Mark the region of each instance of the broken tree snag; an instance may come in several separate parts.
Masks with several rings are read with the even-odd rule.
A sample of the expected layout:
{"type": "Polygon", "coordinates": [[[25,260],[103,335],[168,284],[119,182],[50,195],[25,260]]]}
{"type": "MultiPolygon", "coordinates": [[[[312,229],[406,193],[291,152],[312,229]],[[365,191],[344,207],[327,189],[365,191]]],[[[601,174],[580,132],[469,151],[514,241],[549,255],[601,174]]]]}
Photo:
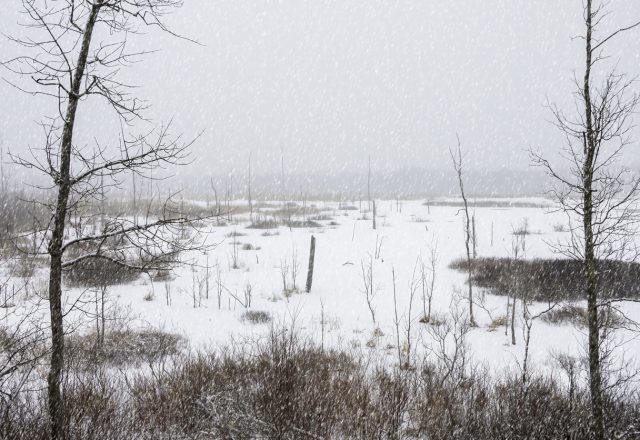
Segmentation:
{"type": "Polygon", "coordinates": [[[372,203],[373,203],[372,220],[372,224],[373,230],[376,230],[376,203],[374,199],[372,203]]]}
{"type": "Polygon", "coordinates": [[[311,291],[313,275],[314,267],[315,245],[315,238],[312,234],[311,238],[310,247],[309,260],[307,277],[306,286],[306,292],[308,293],[311,291]]]}

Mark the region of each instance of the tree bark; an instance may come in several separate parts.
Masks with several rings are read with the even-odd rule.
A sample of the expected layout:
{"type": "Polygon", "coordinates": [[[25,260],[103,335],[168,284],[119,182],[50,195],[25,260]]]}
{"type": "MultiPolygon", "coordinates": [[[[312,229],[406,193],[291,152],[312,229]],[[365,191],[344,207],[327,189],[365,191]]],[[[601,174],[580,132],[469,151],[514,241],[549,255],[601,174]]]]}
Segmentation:
{"type": "Polygon", "coordinates": [[[83,35],[82,43],[73,77],[71,90],[69,94],[60,148],[60,169],[57,183],[58,191],[51,238],[48,247],[50,258],[49,293],[52,343],[50,369],[48,375],[48,403],[50,430],[50,439],[55,440],[64,440],[64,404],[61,389],[61,381],[64,364],[64,334],[62,304],[62,268],[63,242],[65,230],[69,195],[71,190],[71,176],[70,171],[73,135],[76,115],[79,99],[80,88],[84,77],[88,55],[94,27],[103,1],[98,1],[92,6],[83,35]]]}
{"type": "Polygon", "coordinates": [[[588,308],[588,328],[589,332],[588,343],[591,405],[593,438],[597,440],[604,440],[604,418],[601,376],[599,329],[597,297],[597,275],[593,226],[593,172],[595,152],[595,144],[593,124],[593,113],[590,89],[590,77],[592,62],[592,0],[587,0],[586,23],[587,27],[586,42],[586,65],[583,90],[583,97],[585,105],[586,132],[585,147],[586,155],[583,170],[583,199],[584,211],[583,216],[584,238],[584,261],[586,278],[585,283],[588,308]]]}
{"type": "Polygon", "coordinates": [[[313,235],[311,237],[309,259],[307,276],[306,285],[306,291],[308,294],[311,290],[313,277],[314,268],[315,250],[315,243],[316,241],[313,235]]]}
{"type": "Polygon", "coordinates": [[[372,209],[373,207],[372,214],[372,226],[373,230],[376,230],[376,203],[374,199],[372,202],[372,209]]]}

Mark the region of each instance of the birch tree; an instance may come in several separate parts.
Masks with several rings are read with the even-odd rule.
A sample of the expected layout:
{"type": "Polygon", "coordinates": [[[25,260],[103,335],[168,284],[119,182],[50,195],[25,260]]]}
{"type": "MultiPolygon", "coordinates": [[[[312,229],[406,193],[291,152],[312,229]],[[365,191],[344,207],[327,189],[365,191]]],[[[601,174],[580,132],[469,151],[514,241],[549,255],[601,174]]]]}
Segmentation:
{"type": "Polygon", "coordinates": [[[607,300],[599,283],[598,261],[605,259],[636,260],[637,253],[633,238],[637,231],[638,219],[637,207],[640,181],[622,162],[625,152],[631,145],[632,119],[639,101],[638,94],[633,90],[634,80],[606,66],[605,46],[613,39],[640,26],[640,21],[607,33],[600,32],[608,13],[603,2],[584,0],[583,7],[585,33],[580,40],[583,44],[584,66],[581,78],[575,81],[575,110],[567,114],[555,105],[551,106],[555,123],[567,140],[561,151],[561,166],[538,152],[532,151],[533,163],[544,168],[554,183],[551,191],[561,211],[567,214],[570,224],[570,238],[564,243],[557,243],[556,250],[566,256],[581,261],[583,265],[584,296],[587,301],[589,387],[592,413],[591,424],[593,438],[600,440],[605,438],[605,402],[603,379],[601,331],[603,327],[601,309],[607,300]]]}
{"type": "Polygon", "coordinates": [[[41,202],[52,215],[39,233],[43,243],[40,252],[49,256],[48,294],[51,324],[51,357],[47,383],[50,439],[64,439],[65,410],[61,386],[64,365],[63,272],[85,261],[107,261],[120,266],[141,270],[165,268],[177,259],[180,251],[193,247],[194,243],[177,243],[172,240],[173,228],[188,221],[174,212],[168,202],[162,204],[155,218],[143,224],[129,218],[116,216],[104,221],[97,234],[70,234],[69,223],[75,209],[85,203],[98,200],[104,192],[104,185],[117,187],[132,174],[143,179],[154,168],[188,163],[188,148],[191,144],[172,134],[170,124],[150,127],[144,115],[148,105],[134,94],[134,87],[121,80],[121,70],[140,60],[147,53],[129,49],[129,40],[150,27],[176,35],[164,25],[164,16],[183,3],[178,0],[21,0],[22,23],[26,36],[10,37],[20,50],[20,56],[2,62],[4,67],[14,73],[13,85],[31,95],[50,98],[58,111],[41,123],[46,135],[41,147],[29,149],[28,153],[12,157],[18,164],[47,176],[50,184],[47,188],[52,197],[41,202]],[[88,100],[104,102],[114,113],[94,115],[94,119],[111,117],[120,121],[121,133],[115,145],[80,146],[76,143],[79,115],[91,109],[84,103],[88,100]],[[145,125],[136,131],[136,122],[145,125]]]}

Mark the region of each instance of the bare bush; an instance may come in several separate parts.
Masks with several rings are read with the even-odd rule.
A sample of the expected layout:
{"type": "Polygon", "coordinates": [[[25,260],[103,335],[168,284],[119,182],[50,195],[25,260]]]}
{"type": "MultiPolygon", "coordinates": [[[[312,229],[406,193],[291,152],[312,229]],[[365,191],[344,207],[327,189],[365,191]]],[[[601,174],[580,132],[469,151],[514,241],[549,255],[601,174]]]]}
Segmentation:
{"type": "Polygon", "coordinates": [[[247,322],[254,324],[263,324],[268,323],[272,321],[272,317],[268,312],[262,311],[249,310],[244,312],[241,317],[241,320],[247,322]]]}
{"type": "Polygon", "coordinates": [[[374,278],[373,259],[370,255],[368,263],[363,260],[361,262],[361,270],[363,285],[363,292],[373,322],[374,328],[376,325],[376,320],[375,309],[373,303],[373,301],[377,293],[377,288],[374,282],[374,278]]]}
{"type": "MultiPolygon", "coordinates": [[[[533,438],[558,438],[585,439],[590,437],[588,394],[574,373],[581,367],[573,362],[564,362],[564,370],[574,378],[568,382],[537,376],[530,377],[525,385],[516,374],[493,378],[484,370],[472,367],[459,353],[453,362],[455,338],[443,327],[441,335],[447,335],[446,361],[431,356],[409,371],[381,365],[352,353],[322,349],[288,329],[275,329],[262,341],[236,345],[228,350],[176,356],[170,367],[153,370],[153,374],[137,373],[121,377],[102,368],[75,371],[64,380],[64,393],[69,399],[64,421],[64,431],[67,439],[193,438],[272,439],[396,439],[427,438],[431,440],[469,439],[492,439],[529,440],[533,438]]],[[[46,406],[39,392],[34,392],[31,398],[11,401],[0,400],[0,434],[4,438],[47,439],[46,406]]],[[[606,432],[620,433],[620,438],[635,438],[640,411],[637,396],[609,397],[606,403],[606,432]]],[[[454,316],[447,326],[458,336],[465,324],[454,316]]]]}
{"type": "Polygon", "coordinates": [[[65,281],[68,285],[76,287],[96,287],[106,285],[126,284],[134,281],[139,277],[141,272],[124,265],[118,263],[109,259],[97,258],[82,260],[65,271],[65,281]]]}
{"type": "Polygon", "coordinates": [[[150,328],[135,330],[126,328],[121,330],[107,332],[104,336],[104,341],[100,346],[96,346],[97,335],[91,333],[84,335],[70,335],[66,341],[69,352],[69,364],[88,365],[105,364],[114,366],[131,365],[138,365],[144,363],[154,362],[166,356],[178,354],[185,345],[185,340],[177,335],[150,328]]]}

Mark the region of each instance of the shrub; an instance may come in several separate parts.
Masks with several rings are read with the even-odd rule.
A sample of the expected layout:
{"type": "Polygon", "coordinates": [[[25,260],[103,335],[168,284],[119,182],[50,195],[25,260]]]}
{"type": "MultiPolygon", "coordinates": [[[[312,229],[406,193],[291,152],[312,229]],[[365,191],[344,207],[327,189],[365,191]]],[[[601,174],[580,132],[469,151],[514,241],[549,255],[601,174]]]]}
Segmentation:
{"type": "Polygon", "coordinates": [[[100,258],[90,258],[78,262],[65,271],[65,280],[70,286],[77,287],[95,287],[129,283],[135,281],[139,276],[141,272],[129,268],[108,259],[100,258]]]}
{"type": "MultiPolygon", "coordinates": [[[[518,290],[515,295],[521,296],[524,292],[529,300],[539,301],[584,300],[584,265],[578,260],[558,259],[513,260],[506,258],[478,258],[471,261],[472,277],[474,284],[497,295],[512,295],[516,285],[518,290]]],[[[640,263],[610,260],[598,260],[597,265],[599,276],[599,298],[640,297],[640,284],[636,282],[640,277],[640,263]]],[[[463,272],[467,272],[467,260],[461,259],[453,262],[450,267],[463,272]]]]}
{"type": "Polygon", "coordinates": [[[84,335],[74,335],[67,338],[66,346],[70,363],[77,362],[90,365],[103,364],[118,366],[130,364],[135,365],[145,362],[153,362],[170,355],[178,354],[185,344],[185,340],[177,335],[153,329],[144,329],[138,330],[125,329],[105,333],[102,343],[99,335],[94,332],[84,335]]]}
{"type": "MultiPolygon", "coordinates": [[[[589,392],[578,383],[570,389],[552,377],[531,376],[524,383],[519,373],[496,378],[479,368],[449,369],[446,362],[425,360],[412,369],[400,369],[351,353],[323,349],[289,331],[273,330],[266,339],[215,353],[184,354],[175,358],[171,365],[119,379],[116,371],[99,368],[70,372],[64,382],[66,439],[183,439],[187,438],[280,439],[320,438],[325,439],[410,439],[427,438],[431,440],[467,439],[589,439],[589,392]]],[[[0,399],[0,436],[11,439],[47,439],[46,397],[41,390],[20,399],[0,399]]],[[[617,396],[609,395],[606,400],[606,431],[613,433],[633,432],[640,417],[640,401],[635,393],[617,396]]]]}
{"type": "MultiPolygon", "coordinates": [[[[556,308],[544,314],[542,318],[544,322],[557,325],[569,324],[578,327],[587,327],[588,323],[588,317],[587,310],[583,307],[572,304],[567,304],[556,308]]],[[[599,322],[607,325],[613,327],[619,326],[625,323],[625,318],[615,311],[605,308],[601,308],[599,312],[599,322]]]]}
{"type": "Polygon", "coordinates": [[[279,227],[280,223],[274,219],[260,219],[262,220],[257,220],[253,222],[249,225],[246,227],[249,229],[275,229],[279,227]]]}
{"type": "Polygon", "coordinates": [[[502,315],[493,319],[491,323],[489,324],[488,331],[495,331],[500,328],[505,326],[507,324],[508,320],[507,316],[506,315],[502,315]]]}
{"type": "Polygon", "coordinates": [[[25,278],[29,279],[32,278],[37,268],[37,260],[31,257],[24,256],[20,258],[16,258],[12,260],[9,266],[9,273],[12,277],[25,278]]]}
{"type": "Polygon", "coordinates": [[[250,310],[244,312],[241,317],[241,320],[247,322],[254,324],[258,324],[269,323],[272,319],[271,315],[267,312],[263,311],[258,311],[250,310]]]}

